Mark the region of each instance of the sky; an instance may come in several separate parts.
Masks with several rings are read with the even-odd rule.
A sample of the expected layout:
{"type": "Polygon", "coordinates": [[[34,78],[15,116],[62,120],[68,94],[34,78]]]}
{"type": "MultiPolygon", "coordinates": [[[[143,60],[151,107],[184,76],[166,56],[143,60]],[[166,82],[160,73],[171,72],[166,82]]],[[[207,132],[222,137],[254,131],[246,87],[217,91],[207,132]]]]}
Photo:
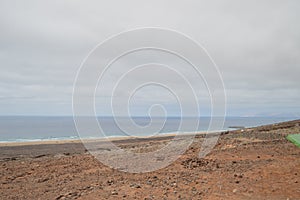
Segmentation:
{"type": "MultiPolygon", "coordinates": [[[[298,23],[300,16],[300,2],[296,0],[267,0],[263,1],[253,0],[240,1],[236,0],[220,1],[212,0],[206,1],[196,0],[180,1],[176,0],[128,1],[101,1],[57,0],[47,1],[29,0],[25,1],[4,0],[0,1],[0,58],[1,62],[0,85],[0,115],[72,115],[72,96],[74,80],[81,64],[91,50],[97,45],[113,35],[132,29],[146,27],[157,27],[175,30],[187,35],[202,45],[209,53],[218,67],[223,79],[227,96],[227,116],[289,116],[300,117],[300,27],[298,23]]],[[[179,115],[179,110],[176,106],[176,99],[166,91],[156,87],[149,87],[133,96],[137,100],[131,102],[132,115],[145,115],[150,106],[157,103],[166,106],[170,115],[179,115]]],[[[101,103],[103,98],[110,98],[109,94],[98,92],[96,103],[100,114],[107,115],[112,114],[108,108],[101,103]]],[[[209,115],[208,102],[204,100],[201,106],[203,115],[209,115]]],[[[190,76],[189,80],[194,83],[201,82],[200,78],[190,76]]],[[[182,103],[189,107],[189,102],[187,98],[182,103]]],[[[114,67],[122,69],[122,62],[114,67]]],[[[149,75],[141,73],[139,79],[149,75]]],[[[165,79],[169,80],[170,76],[164,75],[165,79]]],[[[173,65],[181,65],[179,61],[173,65]]],[[[178,81],[178,89],[182,85],[178,81]]]]}

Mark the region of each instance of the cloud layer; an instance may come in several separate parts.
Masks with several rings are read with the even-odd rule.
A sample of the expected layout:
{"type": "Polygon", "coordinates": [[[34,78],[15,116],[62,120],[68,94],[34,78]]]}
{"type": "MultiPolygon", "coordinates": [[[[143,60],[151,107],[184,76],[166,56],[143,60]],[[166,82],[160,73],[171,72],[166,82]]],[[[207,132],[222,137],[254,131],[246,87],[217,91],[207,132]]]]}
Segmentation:
{"type": "MultiPolygon", "coordinates": [[[[30,0],[22,2],[6,0],[0,2],[0,56],[1,62],[0,85],[0,105],[1,115],[72,115],[72,88],[76,73],[82,61],[93,47],[107,38],[122,31],[140,27],[159,27],[173,29],[189,35],[206,48],[217,64],[222,74],[226,88],[228,101],[228,114],[244,116],[269,115],[289,115],[300,116],[300,28],[298,24],[300,6],[300,2],[295,0],[281,1],[277,0],[257,1],[240,1],[236,0],[222,1],[151,1],[71,1],[44,1],[30,0]]],[[[142,93],[135,98],[139,100],[133,115],[142,115],[146,104],[160,98],[154,89],[148,93],[142,93]],[[153,100],[149,99],[152,95],[153,100]]],[[[169,99],[161,94],[161,101],[165,102],[169,99]]]]}

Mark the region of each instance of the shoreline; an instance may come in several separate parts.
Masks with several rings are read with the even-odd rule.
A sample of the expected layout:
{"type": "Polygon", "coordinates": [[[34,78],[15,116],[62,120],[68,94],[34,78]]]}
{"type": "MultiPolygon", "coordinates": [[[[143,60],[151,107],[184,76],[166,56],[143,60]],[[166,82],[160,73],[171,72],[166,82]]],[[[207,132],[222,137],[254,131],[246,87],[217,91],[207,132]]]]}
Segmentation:
{"type": "Polygon", "coordinates": [[[46,145],[52,145],[75,144],[83,144],[83,140],[87,141],[88,142],[105,142],[103,143],[110,141],[125,143],[136,142],[140,141],[145,140],[151,141],[152,139],[154,141],[158,139],[165,140],[163,139],[168,139],[177,135],[180,136],[189,136],[194,135],[195,137],[210,134],[214,134],[230,133],[235,132],[241,130],[249,130],[258,129],[262,127],[270,127],[278,125],[283,124],[291,123],[299,121],[300,119],[294,119],[294,120],[279,122],[271,124],[262,125],[251,127],[244,127],[244,129],[227,129],[216,131],[205,131],[189,132],[175,133],[177,132],[162,133],[152,136],[114,136],[103,138],[87,138],[65,139],[52,139],[25,141],[0,141],[0,147],[12,147],[23,146],[46,145]]]}
{"type": "Polygon", "coordinates": [[[162,133],[157,135],[151,136],[114,136],[103,138],[88,138],[68,139],[55,139],[51,140],[51,139],[47,140],[47,139],[43,140],[21,141],[0,141],[0,147],[5,146],[20,146],[33,145],[54,144],[58,144],[77,143],[82,143],[83,140],[88,141],[94,142],[95,141],[99,142],[114,141],[122,141],[126,140],[131,141],[131,140],[148,139],[148,140],[166,137],[173,137],[177,135],[180,136],[189,136],[193,135],[195,136],[199,135],[214,134],[214,133],[218,134],[229,131],[230,130],[221,130],[219,131],[209,131],[189,132],[177,133],[177,134],[173,132],[171,133],[162,133]]]}
{"type": "MultiPolygon", "coordinates": [[[[84,140],[109,140],[113,141],[117,140],[121,140],[137,138],[151,138],[168,136],[178,134],[178,135],[193,134],[197,135],[200,134],[214,133],[233,131],[240,129],[249,129],[258,127],[262,126],[266,126],[274,124],[283,123],[296,120],[298,119],[285,118],[287,119],[282,118],[282,121],[276,122],[272,122],[263,124],[259,124],[251,126],[233,126],[234,124],[225,128],[222,130],[213,131],[207,132],[207,130],[188,132],[172,132],[160,133],[150,136],[142,136],[138,137],[134,136],[114,135],[101,138],[99,137],[84,138],[84,140]],[[234,127],[236,128],[231,128],[234,127]]],[[[0,146],[13,146],[41,144],[51,144],[72,143],[77,143],[81,141],[82,140],[79,135],[74,133],[74,135],[70,136],[42,138],[31,139],[23,138],[17,138],[14,140],[6,140],[0,141],[0,146]]],[[[243,117],[238,117],[241,118],[243,117]]]]}

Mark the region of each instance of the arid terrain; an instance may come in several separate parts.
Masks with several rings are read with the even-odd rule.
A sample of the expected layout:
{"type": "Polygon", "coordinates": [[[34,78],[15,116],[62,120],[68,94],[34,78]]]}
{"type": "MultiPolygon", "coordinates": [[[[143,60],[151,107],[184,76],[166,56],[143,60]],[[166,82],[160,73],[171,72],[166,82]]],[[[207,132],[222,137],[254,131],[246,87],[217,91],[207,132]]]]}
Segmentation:
{"type": "MultiPolygon", "coordinates": [[[[280,199],[284,200],[300,199],[300,149],[285,139],[286,135],[292,133],[300,133],[300,120],[283,123],[222,133],[217,144],[211,153],[203,159],[197,158],[204,136],[198,135],[186,153],[168,167],[153,172],[137,174],[122,172],[110,168],[102,164],[86,151],[83,145],[79,142],[71,142],[55,144],[11,145],[2,144],[0,148],[0,199],[109,199],[237,199],[280,199]]],[[[171,139],[173,137],[161,137],[156,139],[126,140],[115,141],[124,148],[131,149],[143,148],[158,145],[171,139]]]]}

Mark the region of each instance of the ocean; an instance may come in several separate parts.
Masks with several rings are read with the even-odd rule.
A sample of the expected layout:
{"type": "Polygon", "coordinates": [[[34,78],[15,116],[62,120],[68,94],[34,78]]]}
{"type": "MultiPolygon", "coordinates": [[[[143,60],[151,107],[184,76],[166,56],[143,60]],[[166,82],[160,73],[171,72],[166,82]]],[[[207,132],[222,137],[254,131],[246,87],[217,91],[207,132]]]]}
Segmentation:
{"type": "MultiPolygon", "coordinates": [[[[78,139],[80,138],[76,130],[75,124],[72,116],[66,117],[61,117],[31,116],[0,116],[0,142],[16,142],[37,141],[78,139]]],[[[181,118],[177,117],[171,117],[167,118],[162,128],[161,126],[162,118],[157,117],[152,119],[152,128],[144,132],[144,130],[137,134],[135,130],[133,135],[146,136],[152,135],[155,132],[161,134],[177,132],[186,133],[198,131],[207,131],[208,127],[209,127],[210,117],[203,117],[199,118],[199,125],[196,130],[187,126],[186,126],[178,132],[181,118]]],[[[223,127],[216,129],[212,128],[213,131],[229,130],[231,126],[253,127],[263,125],[293,120],[293,118],[283,117],[226,117],[225,122],[223,127]]],[[[98,117],[98,120],[107,137],[123,137],[131,134],[130,128],[126,133],[122,130],[119,127],[115,122],[114,118],[110,117],[98,117]]],[[[134,117],[133,120],[136,124],[142,127],[148,125],[151,121],[151,119],[147,117],[134,117]]],[[[85,134],[86,137],[93,138],[99,138],[98,130],[94,130],[90,127],[87,127],[87,131],[91,134],[85,134]]],[[[126,130],[126,126],[130,127],[128,123],[128,118],[118,118],[119,121],[126,130]]],[[[189,123],[195,120],[195,118],[184,118],[185,122],[189,123]]]]}

